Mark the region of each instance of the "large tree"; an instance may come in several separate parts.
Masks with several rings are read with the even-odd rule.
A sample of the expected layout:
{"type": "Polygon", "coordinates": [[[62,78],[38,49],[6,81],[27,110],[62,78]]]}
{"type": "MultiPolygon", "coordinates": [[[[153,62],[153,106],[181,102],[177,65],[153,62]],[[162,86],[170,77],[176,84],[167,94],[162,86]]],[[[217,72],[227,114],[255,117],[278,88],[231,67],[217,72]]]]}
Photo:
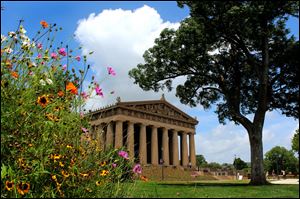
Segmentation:
{"type": "Polygon", "coordinates": [[[297,153],[298,153],[298,158],[299,156],[299,129],[297,129],[292,139],[292,150],[297,153]]]}
{"type": "Polygon", "coordinates": [[[161,32],[160,37],[155,40],[155,45],[144,53],[145,64],[138,64],[137,68],[132,69],[129,74],[142,89],[157,91],[166,88],[172,91],[172,79],[182,76],[186,78],[185,82],[177,86],[176,95],[182,103],[193,106],[200,104],[205,108],[210,108],[212,104],[216,104],[216,112],[221,123],[225,123],[226,119],[244,126],[248,133],[251,147],[251,184],[266,184],[263,165],[263,154],[262,133],[266,112],[275,109],[281,110],[283,114],[298,118],[299,106],[298,102],[299,96],[299,83],[297,75],[298,66],[299,42],[293,37],[288,35],[289,31],[285,25],[289,16],[298,17],[299,5],[297,1],[282,1],[197,1],[191,2],[183,1],[177,3],[181,7],[187,5],[190,9],[190,16],[181,22],[180,26],[177,30],[166,29],[161,32]]]}

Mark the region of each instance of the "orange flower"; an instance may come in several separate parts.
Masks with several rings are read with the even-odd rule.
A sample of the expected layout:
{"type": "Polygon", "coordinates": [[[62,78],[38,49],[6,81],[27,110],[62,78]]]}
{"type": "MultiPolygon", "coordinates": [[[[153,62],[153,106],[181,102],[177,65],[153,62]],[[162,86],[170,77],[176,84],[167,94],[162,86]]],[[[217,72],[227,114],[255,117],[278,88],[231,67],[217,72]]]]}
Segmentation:
{"type": "Polygon", "coordinates": [[[48,28],[48,23],[45,21],[43,20],[39,23],[41,24],[43,28],[48,28]]]}
{"type": "Polygon", "coordinates": [[[6,181],[6,183],[4,184],[6,184],[5,188],[9,191],[11,191],[13,189],[13,185],[14,185],[13,181],[6,181]]]}
{"type": "Polygon", "coordinates": [[[58,93],[58,95],[59,97],[63,97],[64,96],[64,92],[60,90],[58,93]]]}
{"type": "Polygon", "coordinates": [[[19,183],[17,187],[18,193],[22,195],[26,194],[26,192],[27,194],[30,188],[30,184],[29,183],[25,183],[21,182],[23,183],[19,183]]]}
{"type": "Polygon", "coordinates": [[[148,178],[145,176],[141,175],[140,178],[142,180],[146,182],[148,181],[148,178]]]}
{"type": "Polygon", "coordinates": [[[67,92],[68,91],[71,91],[71,93],[76,94],[78,93],[77,87],[71,82],[69,82],[66,87],[67,92]]]}
{"type": "Polygon", "coordinates": [[[12,71],[11,74],[11,76],[17,79],[19,76],[17,72],[16,71],[12,71]]]}
{"type": "Polygon", "coordinates": [[[39,97],[38,98],[37,103],[40,104],[44,109],[45,105],[46,107],[49,102],[48,96],[47,95],[43,95],[39,97]]]}

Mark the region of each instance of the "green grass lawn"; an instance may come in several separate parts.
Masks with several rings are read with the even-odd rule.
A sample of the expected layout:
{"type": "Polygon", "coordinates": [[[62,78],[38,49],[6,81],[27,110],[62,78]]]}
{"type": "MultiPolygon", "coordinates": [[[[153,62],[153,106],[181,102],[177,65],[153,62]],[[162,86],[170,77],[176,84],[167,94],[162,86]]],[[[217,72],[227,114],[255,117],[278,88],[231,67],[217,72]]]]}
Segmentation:
{"type": "Polygon", "coordinates": [[[142,182],[138,181],[131,192],[132,193],[131,197],[147,197],[170,198],[252,198],[250,197],[257,198],[299,198],[299,185],[275,185],[253,186],[248,185],[248,181],[210,181],[188,182],[142,182]]]}

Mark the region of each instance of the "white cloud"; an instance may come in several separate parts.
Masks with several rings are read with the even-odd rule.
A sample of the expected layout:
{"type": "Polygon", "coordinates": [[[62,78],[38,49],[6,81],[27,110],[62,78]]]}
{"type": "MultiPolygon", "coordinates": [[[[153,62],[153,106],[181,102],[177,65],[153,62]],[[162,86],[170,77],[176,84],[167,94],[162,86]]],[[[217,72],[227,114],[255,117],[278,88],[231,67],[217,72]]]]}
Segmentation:
{"type": "MultiPolygon", "coordinates": [[[[128,71],[133,68],[138,64],[144,62],[142,55],[144,51],[153,46],[155,38],[159,37],[160,32],[165,28],[173,28],[178,29],[179,23],[164,22],[156,10],[144,4],[144,6],[133,11],[120,9],[112,10],[104,10],[100,13],[96,15],[95,13],[90,14],[88,18],[82,19],[78,21],[78,26],[75,32],[76,38],[80,43],[83,48],[83,53],[94,51],[88,60],[95,64],[91,67],[96,78],[99,81],[107,77],[106,66],[112,66],[115,70],[118,76],[106,78],[100,85],[104,92],[105,98],[97,97],[93,100],[89,99],[87,109],[100,107],[114,103],[117,96],[120,96],[122,101],[148,100],[159,99],[163,91],[155,94],[153,91],[145,92],[137,85],[133,84],[134,80],[129,78],[128,71]],[[110,91],[114,91],[114,95],[110,95],[110,91]]],[[[178,99],[175,96],[175,90],[170,93],[165,93],[166,99],[172,103],[180,104],[178,99]]]]}

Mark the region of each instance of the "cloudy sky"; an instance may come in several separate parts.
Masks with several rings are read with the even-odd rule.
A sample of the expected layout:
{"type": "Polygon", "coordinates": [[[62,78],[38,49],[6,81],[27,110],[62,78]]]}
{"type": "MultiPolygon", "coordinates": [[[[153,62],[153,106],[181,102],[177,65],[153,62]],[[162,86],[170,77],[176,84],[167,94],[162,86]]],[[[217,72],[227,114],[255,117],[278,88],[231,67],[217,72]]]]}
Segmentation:
{"type": "MultiPolygon", "coordinates": [[[[7,34],[8,31],[16,29],[19,19],[25,19],[24,26],[28,33],[33,35],[39,28],[39,20],[45,20],[51,23],[56,23],[64,29],[57,36],[57,40],[68,42],[70,46],[82,46],[82,50],[77,53],[83,55],[90,51],[95,51],[89,58],[91,70],[86,80],[85,85],[89,83],[93,74],[104,92],[104,97],[96,97],[88,101],[87,108],[96,109],[116,102],[116,97],[120,96],[122,101],[141,100],[152,100],[159,99],[162,93],[164,93],[167,100],[188,114],[198,119],[199,123],[196,130],[196,153],[204,155],[208,162],[232,163],[235,155],[246,161],[250,161],[250,150],[248,136],[243,126],[237,126],[230,122],[225,125],[218,124],[217,116],[214,112],[214,107],[210,110],[205,110],[200,106],[192,108],[181,104],[175,96],[175,92],[145,92],[133,83],[133,79],[128,78],[128,71],[143,61],[143,52],[152,46],[162,29],[167,28],[178,28],[180,21],[188,16],[189,12],[187,8],[181,9],[177,7],[176,2],[152,2],[148,1],[130,2],[8,2],[2,1],[1,5],[5,7],[1,14],[1,34],[7,34]],[[117,75],[113,77],[107,75],[107,66],[113,67],[117,75]]],[[[278,145],[290,149],[291,138],[298,127],[298,120],[284,117],[277,111],[267,113],[263,134],[264,152],[278,145]]],[[[288,23],[291,33],[299,39],[299,30],[298,19],[292,18],[288,23]]],[[[184,81],[183,77],[174,80],[174,86],[184,81]]]]}

